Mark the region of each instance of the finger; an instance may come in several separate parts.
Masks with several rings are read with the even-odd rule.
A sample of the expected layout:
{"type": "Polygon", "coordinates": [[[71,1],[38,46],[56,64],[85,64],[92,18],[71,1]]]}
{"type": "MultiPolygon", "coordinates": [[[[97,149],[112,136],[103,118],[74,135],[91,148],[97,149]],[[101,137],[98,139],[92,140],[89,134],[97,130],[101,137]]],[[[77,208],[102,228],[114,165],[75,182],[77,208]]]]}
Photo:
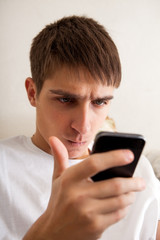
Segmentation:
{"type": "Polygon", "coordinates": [[[89,212],[93,212],[93,208],[95,214],[107,214],[118,210],[121,209],[125,208],[131,205],[135,200],[135,194],[134,192],[131,192],[124,194],[114,197],[107,198],[101,199],[93,199],[90,202],[88,209],[89,212]]]}
{"type": "Polygon", "coordinates": [[[77,165],[76,165],[69,169],[71,170],[70,171],[77,173],[75,175],[75,181],[76,179],[78,180],[90,177],[103,170],[108,169],[112,167],[125,165],[130,163],[133,161],[134,157],[133,153],[131,151],[127,150],[115,150],[117,151],[112,151],[104,153],[95,154],[91,155],[86,159],[77,165]]]}
{"type": "Polygon", "coordinates": [[[110,226],[116,223],[122,219],[127,215],[129,208],[127,207],[125,208],[120,209],[116,211],[115,211],[105,214],[100,214],[96,216],[94,223],[94,228],[101,233],[102,232],[110,226]]]}
{"type": "Polygon", "coordinates": [[[68,167],[68,154],[67,150],[61,141],[56,137],[53,136],[49,138],[50,147],[51,147],[52,154],[54,157],[54,168],[53,179],[54,179],[60,176],[64,170],[68,167]]]}
{"type": "Polygon", "coordinates": [[[112,211],[107,212],[106,214],[98,213],[94,212],[93,209],[94,209],[92,205],[91,212],[88,208],[87,213],[87,215],[86,216],[91,224],[90,229],[92,229],[92,232],[94,232],[94,240],[96,235],[97,235],[97,238],[95,239],[100,239],[102,232],[110,226],[124,218],[127,215],[129,207],[128,206],[124,208],[120,208],[117,210],[110,212],[112,211]]]}
{"type": "Polygon", "coordinates": [[[104,198],[118,196],[126,193],[133,192],[137,192],[141,191],[145,189],[145,183],[143,179],[141,178],[114,178],[108,180],[96,182],[91,182],[88,186],[90,190],[89,191],[90,197],[95,198],[103,199],[104,198]]]}

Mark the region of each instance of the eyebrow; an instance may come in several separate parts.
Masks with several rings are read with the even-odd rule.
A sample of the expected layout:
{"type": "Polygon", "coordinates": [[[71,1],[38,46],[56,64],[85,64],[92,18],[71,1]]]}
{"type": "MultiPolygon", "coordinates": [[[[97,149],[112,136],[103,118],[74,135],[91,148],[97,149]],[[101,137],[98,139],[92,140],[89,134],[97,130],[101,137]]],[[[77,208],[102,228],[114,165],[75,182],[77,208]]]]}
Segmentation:
{"type": "MultiPolygon", "coordinates": [[[[52,94],[60,95],[61,96],[71,98],[78,99],[82,99],[85,97],[80,96],[82,95],[76,94],[70,93],[70,92],[59,89],[51,89],[48,91],[52,94]]],[[[108,96],[97,97],[96,100],[104,99],[105,100],[109,100],[113,99],[113,96],[112,95],[108,95],[108,96]]]]}

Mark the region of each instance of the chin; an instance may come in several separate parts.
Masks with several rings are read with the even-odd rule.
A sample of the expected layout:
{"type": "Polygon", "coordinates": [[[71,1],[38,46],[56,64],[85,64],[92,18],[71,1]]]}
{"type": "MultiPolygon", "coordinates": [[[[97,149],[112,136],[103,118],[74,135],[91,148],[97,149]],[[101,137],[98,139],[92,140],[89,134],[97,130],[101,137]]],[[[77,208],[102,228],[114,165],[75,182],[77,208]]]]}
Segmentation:
{"type": "Polygon", "coordinates": [[[70,151],[69,153],[68,151],[69,157],[69,159],[82,159],[87,157],[89,155],[84,154],[84,150],[83,152],[77,151],[70,151]]]}
{"type": "Polygon", "coordinates": [[[80,158],[81,154],[71,153],[69,153],[69,159],[76,159],[80,158]]]}

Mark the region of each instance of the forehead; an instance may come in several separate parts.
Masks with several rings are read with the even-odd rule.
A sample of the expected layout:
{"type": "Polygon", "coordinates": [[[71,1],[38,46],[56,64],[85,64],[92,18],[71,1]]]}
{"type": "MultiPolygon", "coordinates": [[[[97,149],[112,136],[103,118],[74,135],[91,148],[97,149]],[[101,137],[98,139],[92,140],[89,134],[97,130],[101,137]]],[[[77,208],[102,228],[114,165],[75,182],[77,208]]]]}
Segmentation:
{"type": "Polygon", "coordinates": [[[93,93],[97,95],[106,94],[109,90],[109,92],[113,91],[114,87],[112,86],[107,86],[107,80],[105,85],[99,78],[95,79],[86,69],[82,67],[76,68],[72,68],[65,66],[61,67],[63,68],[58,68],[52,76],[45,80],[42,90],[53,89],[59,89],[68,91],[72,93],[81,94],[93,94],[93,93]]]}

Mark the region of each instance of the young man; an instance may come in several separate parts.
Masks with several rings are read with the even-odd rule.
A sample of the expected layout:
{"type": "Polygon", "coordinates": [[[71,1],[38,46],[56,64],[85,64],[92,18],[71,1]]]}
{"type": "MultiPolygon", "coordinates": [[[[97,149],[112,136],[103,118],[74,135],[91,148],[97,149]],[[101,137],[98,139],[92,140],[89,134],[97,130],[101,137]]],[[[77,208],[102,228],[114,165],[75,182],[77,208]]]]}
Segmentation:
{"type": "Polygon", "coordinates": [[[27,78],[25,83],[29,101],[36,109],[36,130],[32,138],[21,136],[2,141],[0,146],[1,154],[1,168],[0,173],[1,195],[0,206],[1,210],[0,223],[1,228],[0,239],[22,239],[27,240],[31,239],[38,240],[44,239],[65,240],[71,239],[75,240],[118,239],[155,239],[160,215],[159,204],[160,186],[147,160],[142,157],[133,178],[119,178],[98,182],[92,182],[90,177],[102,170],[112,167],[127,164],[134,160],[133,154],[128,150],[117,150],[106,153],[90,155],[90,145],[108,113],[110,102],[114,94],[114,89],[119,86],[121,78],[121,68],[118,53],[115,45],[105,29],[91,18],[72,16],[60,20],[45,27],[35,38],[32,45],[30,55],[32,78],[27,78]]]}

